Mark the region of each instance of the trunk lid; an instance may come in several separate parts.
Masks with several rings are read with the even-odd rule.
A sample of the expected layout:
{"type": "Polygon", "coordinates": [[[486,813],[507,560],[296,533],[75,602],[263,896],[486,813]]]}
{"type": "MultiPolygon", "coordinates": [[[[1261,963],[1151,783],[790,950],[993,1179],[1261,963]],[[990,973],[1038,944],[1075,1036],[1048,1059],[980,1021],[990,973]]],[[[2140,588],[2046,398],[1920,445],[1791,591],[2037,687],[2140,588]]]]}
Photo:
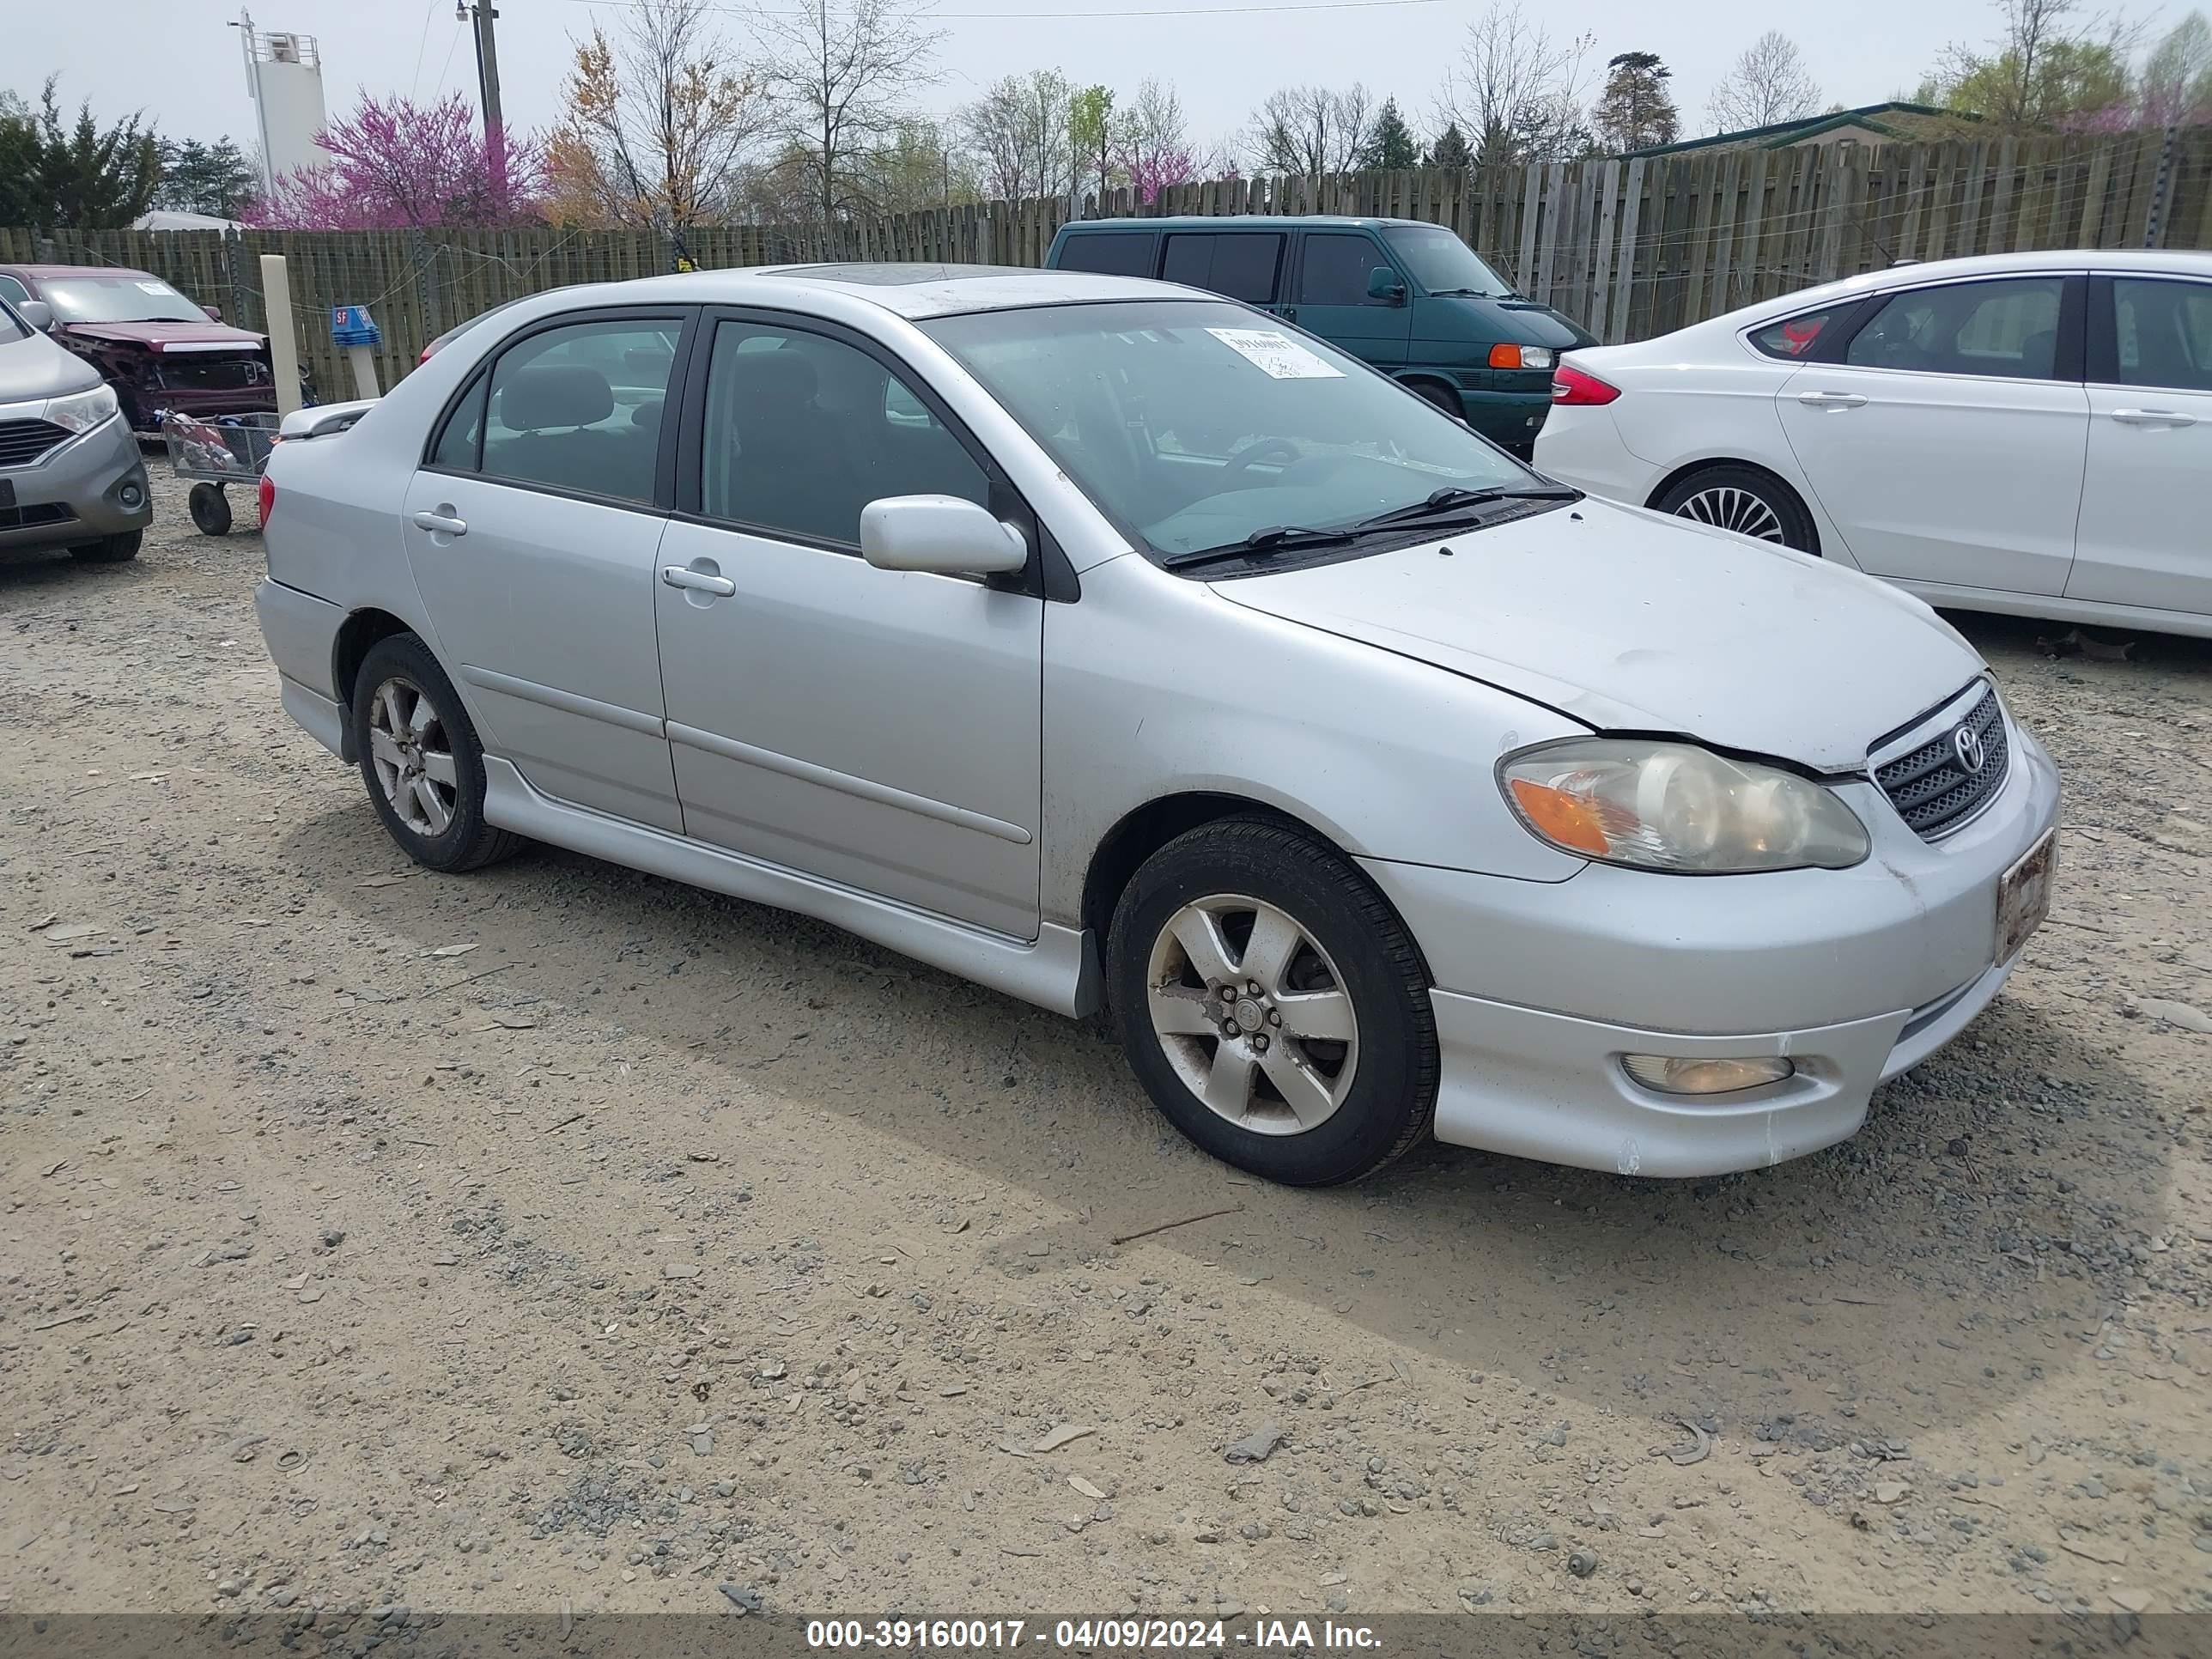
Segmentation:
{"type": "Polygon", "coordinates": [[[1601,730],[1682,734],[1716,746],[1786,759],[1826,773],[1860,769],[1873,742],[1955,693],[1984,666],[1971,647],[1919,600],[1856,573],[1670,517],[1590,500],[1513,522],[1449,535],[1394,552],[1213,585],[1231,602],[1410,656],[1533,699],[1601,730]]]}

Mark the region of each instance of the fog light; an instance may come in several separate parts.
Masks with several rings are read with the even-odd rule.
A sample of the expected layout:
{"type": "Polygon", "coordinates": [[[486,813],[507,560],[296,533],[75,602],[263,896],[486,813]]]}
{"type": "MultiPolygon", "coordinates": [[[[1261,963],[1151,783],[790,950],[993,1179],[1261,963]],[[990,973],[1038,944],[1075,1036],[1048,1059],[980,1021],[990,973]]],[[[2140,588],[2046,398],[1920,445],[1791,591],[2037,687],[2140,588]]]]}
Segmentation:
{"type": "Polygon", "coordinates": [[[1688,1095],[1714,1095],[1743,1091],[1783,1081],[1795,1074],[1795,1062],[1786,1058],[1763,1057],[1700,1059],[1634,1054],[1623,1056],[1624,1068],[1638,1084],[1657,1091],[1688,1095]]]}
{"type": "Polygon", "coordinates": [[[127,482],[122,485],[118,493],[118,502],[126,509],[136,510],[144,501],[144,490],[136,482],[127,482]]]}

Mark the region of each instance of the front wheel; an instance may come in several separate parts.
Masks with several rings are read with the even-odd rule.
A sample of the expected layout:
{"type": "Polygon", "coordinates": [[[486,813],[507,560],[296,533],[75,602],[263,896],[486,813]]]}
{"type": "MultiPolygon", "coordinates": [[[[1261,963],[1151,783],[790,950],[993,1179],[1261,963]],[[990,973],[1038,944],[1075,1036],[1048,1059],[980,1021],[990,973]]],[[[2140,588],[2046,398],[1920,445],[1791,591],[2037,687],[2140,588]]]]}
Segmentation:
{"type": "Polygon", "coordinates": [[[1771,475],[1744,466],[1714,466],[1692,474],[1670,486],[1652,505],[1658,510],[1801,551],[1817,553],[1816,540],[1808,514],[1793,492],[1771,475]]]}
{"type": "Polygon", "coordinates": [[[1391,909],[1346,860],[1291,826],[1241,817],[1200,827],[1168,844],[1141,866],[1121,898],[1109,935],[1109,996],[1118,1034],[1133,1068],[1158,1108],[1188,1139],[1225,1162],[1285,1185],[1326,1185],[1357,1179],[1392,1161],[1429,1133],[1438,1081],[1437,1048],[1426,980],[1417,951],[1391,909]]]}
{"type": "Polygon", "coordinates": [[[131,531],[90,542],[70,545],[69,551],[79,562],[98,563],[119,562],[135,559],[139,554],[143,543],[143,531],[131,531]]]}
{"type": "Polygon", "coordinates": [[[404,634],[387,637],[371,647],[356,677],[351,714],[354,741],[369,797],[391,837],[417,863],[447,873],[470,871],[505,856],[519,844],[518,836],[487,823],[483,812],[486,785],[483,751],[469,716],[453,685],[427,647],[415,635],[404,634]]]}

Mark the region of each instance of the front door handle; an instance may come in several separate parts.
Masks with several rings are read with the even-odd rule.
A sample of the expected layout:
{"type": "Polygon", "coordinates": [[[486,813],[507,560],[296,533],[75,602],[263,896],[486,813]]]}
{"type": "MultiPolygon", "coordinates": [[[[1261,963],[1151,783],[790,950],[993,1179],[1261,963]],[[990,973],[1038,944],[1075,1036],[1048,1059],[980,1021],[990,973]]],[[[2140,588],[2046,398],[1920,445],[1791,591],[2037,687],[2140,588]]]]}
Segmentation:
{"type": "Polygon", "coordinates": [[[1838,409],[1862,407],[1869,401],[1864,395],[1832,392],[1807,392],[1798,395],[1798,402],[1808,406],[1838,409]]]}
{"type": "Polygon", "coordinates": [[[2186,427],[2197,424],[2197,416],[2182,411],[2154,409],[2118,409],[2112,411],[2112,418],[2121,423],[2134,425],[2186,427]]]}
{"type": "Polygon", "coordinates": [[[674,587],[696,591],[719,597],[733,597],[737,590],[734,582],[725,577],[681,566],[672,565],[662,568],[661,579],[666,584],[674,587]]]}
{"type": "Polygon", "coordinates": [[[458,537],[466,534],[467,526],[465,520],[453,514],[453,507],[442,504],[439,511],[418,511],[412,514],[411,522],[421,530],[458,537]]]}

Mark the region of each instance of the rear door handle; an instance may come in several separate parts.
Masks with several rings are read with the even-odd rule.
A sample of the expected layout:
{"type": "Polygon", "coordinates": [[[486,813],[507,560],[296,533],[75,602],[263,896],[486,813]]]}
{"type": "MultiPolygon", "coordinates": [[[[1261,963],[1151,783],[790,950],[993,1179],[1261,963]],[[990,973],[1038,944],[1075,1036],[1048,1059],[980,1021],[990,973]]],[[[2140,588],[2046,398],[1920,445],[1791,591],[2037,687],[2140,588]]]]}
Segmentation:
{"type": "Polygon", "coordinates": [[[2121,423],[2134,425],[2160,425],[2179,427],[2191,426],[2197,423],[2197,416],[2179,410],[2132,409],[2119,409],[2112,411],[2112,418],[2121,423]]]}
{"type": "Polygon", "coordinates": [[[467,526],[465,520],[447,514],[425,510],[414,513],[410,522],[422,530],[459,537],[466,534],[467,526]]]}
{"type": "Polygon", "coordinates": [[[733,581],[726,578],[684,567],[672,565],[662,568],[661,580],[671,586],[697,591],[720,597],[733,597],[737,590],[733,581]]]}
{"type": "Polygon", "coordinates": [[[1869,400],[1864,395],[1830,392],[1808,392],[1799,394],[1798,400],[1802,404],[1816,407],[1840,409],[1863,407],[1869,400]]]}

